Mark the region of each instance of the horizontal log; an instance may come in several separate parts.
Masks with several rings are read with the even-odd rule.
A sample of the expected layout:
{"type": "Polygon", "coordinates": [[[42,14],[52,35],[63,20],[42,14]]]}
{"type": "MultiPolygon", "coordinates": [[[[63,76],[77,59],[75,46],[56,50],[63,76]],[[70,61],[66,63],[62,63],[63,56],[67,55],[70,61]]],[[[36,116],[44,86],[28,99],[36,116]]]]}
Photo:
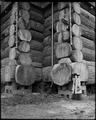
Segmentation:
{"type": "Polygon", "coordinates": [[[31,29],[31,28],[37,31],[42,33],[44,30],[44,28],[43,24],[40,23],[33,20],[30,20],[28,24],[27,29],[31,29]]]}
{"type": "Polygon", "coordinates": [[[30,50],[30,44],[28,42],[24,41],[20,42],[19,48],[18,46],[19,51],[24,52],[29,52],[30,50]]]}
{"type": "Polygon", "coordinates": [[[13,59],[9,59],[9,57],[2,59],[1,62],[1,66],[2,68],[8,65],[17,65],[17,61],[15,59],[11,60],[13,59]]]}
{"type": "Polygon", "coordinates": [[[91,21],[90,19],[85,16],[84,17],[81,13],[80,17],[81,19],[81,24],[84,25],[93,30],[95,30],[95,21],[91,21]]]}
{"type": "Polygon", "coordinates": [[[32,66],[33,66],[37,68],[42,68],[42,63],[34,62],[32,62],[32,66]]]}
{"type": "MultiPolygon", "coordinates": [[[[52,64],[52,56],[46,56],[48,57],[44,57],[43,60],[43,67],[51,66],[52,64]]],[[[53,62],[55,65],[58,61],[55,55],[54,54],[53,62]]]]}
{"type": "Polygon", "coordinates": [[[30,56],[32,60],[32,62],[37,62],[42,63],[42,59],[43,55],[42,57],[42,52],[34,50],[31,50],[30,52],[30,56]]]}
{"type": "Polygon", "coordinates": [[[26,86],[31,85],[36,81],[36,73],[34,67],[29,65],[19,65],[16,67],[15,78],[16,82],[21,85],[28,85],[26,86]],[[21,76],[21,74],[22,74],[22,75],[21,76]]]}
{"type": "Polygon", "coordinates": [[[83,46],[83,47],[93,50],[95,50],[95,45],[94,41],[91,40],[81,36],[80,39],[82,40],[83,46]]]}
{"type": "Polygon", "coordinates": [[[87,48],[83,48],[82,51],[83,55],[83,59],[89,61],[95,61],[95,51],[87,48]]]}
{"type": "Polygon", "coordinates": [[[4,49],[7,47],[8,47],[9,36],[8,36],[2,40],[1,43],[1,48],[4,49]]]}
{"type": "Polygon", "coordinates": [[[72,31],[74,35],[79,36],[81,35],[82,36],[89,39],[94,40],[95,40],[95,31],[90,30],[89,28],[83,25],[82,24],[80,28],[78,25],[74,24],[72,27],[72,31]]]}
{"type": "Polygon", "coordinates": [[[55,64],[52,69],[51,73],[52,81],[56,84],[60,86],[64,86],[63,85],[68,83],[71,79],[71,66],[69,64],[65,63],[60,63],[62,64],[55,64]]]}
{"type": "Polygon", "coordinates": [[[72,50],[72,52],[70,58],[72,62],[81,62],[83,59],[83,55],[82,51],[78,50],[72,50]]]}
{"type": "Polygon", "coordinates": [[[33,30],[30,30],[32,37],[32,39],[36,40],[40,42],[42,42],[44,37],[45,36],[41,33],[33,30]]]}
{"type": "Polygon", "coordinates": [[[67,57],[70,56],[70,55],[72,51],[71,45],[69,43],[65,42],[63,43],[59,43],[56,47],[55,53],[57,58],[67,57]]]}
{"type": "Polygon", "coordinates": [[[51,81],[53,80],[51,80],[51,76],[50,73],[51,75],[52,66],[47,66],[49,67],[43,67],[42,70],[43,81],[48,81],[46,82],[51,81]]]}
{"type": "Polygon", "coordinates": [[[35,66],[36,77],[36,81],[38,81],[42,80],[42,69],[40,68],[36,68],[35,66]]]}
{"type": "Polygon", "coordinates": [[[88,6],[89,5],[85,3],[87,2],[84,3],[80,2],[80,6],[83,10],[84,12],[84,10],[88,12],[86,13],[92,14],[90,15],[95,17],[95,9],[92,9],[92,8],[88,6]]]}
{"type": "Polygon", "coordinates": [[[1,37],[2,39],[7,36],[9,35],[10,27],[9,25],[5,30],[1,32],[1,37]]]}
{"type": "Polygon", "coordinates": [[[9,57],[9,52],[10,48],[9,47],[5,48],[2,52],[1,50],[1,59],[8,57],[9,57]]]}
{"type": "MultiPolygon", "coordinates": [[[[45,47],[44,48],[42,53],[43,55],[43,57],[51,56],[52,54],[52,47],[51,46],[47,46],[45,47]]],[[[55,45],[54,47],[54,53],[55,51],[55,45]]]]}
{"type": "Polygon", "coordinates": [[[35,40],[31,40],[30,43],[30,48],[33,50],[42,51],[43,50],[43,46],[42,43],[35,40]]]}
{"type": "Polygon", "coordinates": [[[35,11],[31,10],[29,11],[30,17],[30,19],[37,21],[41,23],[45,22],[44,21],[44,19],[42,15],[35,11]]]}

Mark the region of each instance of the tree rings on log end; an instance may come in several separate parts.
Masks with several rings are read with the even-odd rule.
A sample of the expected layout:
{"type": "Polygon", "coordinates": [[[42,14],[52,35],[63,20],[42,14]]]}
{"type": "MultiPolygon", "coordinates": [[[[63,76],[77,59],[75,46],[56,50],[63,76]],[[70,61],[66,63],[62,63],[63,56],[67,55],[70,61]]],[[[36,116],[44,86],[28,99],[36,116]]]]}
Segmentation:
{"type": "Polygon", "coordinates": [[[27,65],[19,65],[16,67],[15,78],[16,82],[21,85],[27,85],[25,86],[32,85],[36,80],[36,72],[33,66],[27,65]]]}
{"type": "Polygon", "coordinates": [[[22,52],[29,52],[30,50],[30,46],[28,42],[24,41],[22,41],[21,43],[20,41],[19,50],[22,52]]]}
{"type": "Polygon", "coordinates": [[[80,37],[74,36],[72,40],[72,45],[73,49],[80,50],[82,50],[83,46],[82,39],[80,37]]]}
{"type": "Polygon", "coordinates": [[[72,61],[73,62],[81,62],[83,59],[83,55],[81,51],[79,50],[72,50],[72,54],[71,54],[70,58],[72,61]]]}
{"type": "Polygon", "coordinates": [[[73,14],[73,20],[77,25],[81,25],[81,23],[80,14],[79,16],[76,12],[74,13],[73,14]]]}
{"type": "Polygon", "coordinates": [[[72,49],[70,44],[66,42],[64,43],[57,44],[55,52],[57,58],[67,57],[70,56],[72,49]]]}
{"type": "Polygon", "coordinates": [[[28,11],[23,9],[22,8],[19,12],[20,18],[21,16],[27,25],[29,22],[29,20],[30,16],[28,11]]]}
{"type": "Polygon", "coordinates": [[[23,65],[31,65],[32,64],[32,60],[29,54],[27,53],[21,53],[19,56],[19,62],[23,65]]]}
{"type": "Polygon", "coordinates": [[[64,24],[64,23],[60,21],[58,22],[57,23],[56,28],[56,32],[60,32],[65,31],[68,29],[68,25],[64,24]]]}
{"type": "Polygon", "coordinates": [[[80,8],[80,4],[76,2],[73,2],[73,8],[76,13],[80,14],[81,12],[80,8]]]}
{"type": "Polygon", "coordinates": [[[30,31],[25,29],[20,29],[18,33],[18,35],[21,41],[22,40],[27,41],[31,41],[32,37],[30,31]]]}
{"type": "Polygon", "coordinates": [[[63,63],[59,64],[55,64],[52,69],[51,73],[52,81],[56,84],[62,86],[65,84],[67,84],[71,79],[71,66],[66,63],[63,63]]]}
{"type": "Polygon", "coordinates": [[[81,30],[79,26],[75,24],[72,26],[72,31],[75,36],[80,36],[81,34],[81,30]]]}

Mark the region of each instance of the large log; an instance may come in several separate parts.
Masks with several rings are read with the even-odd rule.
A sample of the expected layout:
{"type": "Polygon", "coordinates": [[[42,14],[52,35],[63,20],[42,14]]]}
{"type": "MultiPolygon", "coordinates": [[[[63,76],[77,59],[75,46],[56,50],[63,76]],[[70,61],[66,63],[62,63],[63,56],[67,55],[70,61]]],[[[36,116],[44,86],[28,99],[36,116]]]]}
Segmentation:
{"type": "Polygon", "coordinates": [[[72,52],[70,58],[72,61],[73,62],[81,62],[83,59],[83,53],[79,50],[72,50],[72,52]]]}
{"type": "Polygon", "coordinates": [[[79,36],[81,35],[82,36],[89,39],[94,40],[95,40],[95,31],[91,30],[87,27],[83,25],[82,24],[79,28],[79,26],[75,24],[72,26],[72,31],[74,35],[79,36]]]}
{"type": "Polygon", "coordinates": [[[33,30],[30,30],[32,37],[32,39],[36,40],[40,42],[42,42],[44,37],[45,36],[41,33],[33,30]]]}
{"type": "Polygon", "coordinates": [[[75,62],[71,64],[72,68],[72,74],[76,73],[80,75],[80,80],[83,81],[87,81],[88,79],[88,68],[86,64],[82,62],[75,62]]]}
{"type": "Polygon", "coordinates": [[[27,85],[25,86],[32,85],[36,80],[36,73],[34,67],[29,65],[19,65],[16,67],[15,78],[16,82],[21,85],[27,85]]]}
{"type": "Polygon", "coordinates": [[[19,29],[18,34],[18,36],[20,40],[29,41],[32,39],[32,36],[29,30],[23,29],[19,29]]]}
{"type": "Polygon", "coordinates": [[[42,43],[35,40],[31,40],[30,43],[30,48],[33,50],[42,51],[43,50],[43,46],[42,43]]]}
{"type": "Polygon", "coordinates": [[[13,24],[11,25],[10,26],[10,31],[9,32],[10,36],[14,34],[15,32],[15,25],[13,24]]]}
{"type": "Polygon", "coordinates": [[[51,73],[52,81],[56,84],[60,86],[64,86],[63,85],[68,83],[71,79],[71,66],[66,63],[62,63],[60,64],[55,64],[52,69],[51,73]]]}
{"type": "Polygon", "coordinates": [[[19,56],[18,62],[19,60],[20,64],[27,65],[31,65],[32,64],[32,60],[29,54],[27,53],[21,53],[19,56]]]}
{"type": "Polygon", "coordinates": [[[45,22],[44,21],[44,19],[42,15],[35,11],[31,10],[29,11],[30,17],[30,19],[37,21],[41,23],[45,22]]]}
{"type": "Polygon", "coordinates": [[[19,48],[18,46],[19,51],[24,52],[29,52],[30,50],[30,44],[28,42],[24,41],[20,42],[19,48]]]}
{"type": "Polygon", "coordinates": [[[42,70],[43,81],[48,81],[46,82],[51,81],[52,81],[51,78],[51,74],[52,66],[47,66],[49,67],[43,67],[42,70]]]}
{"type": "Polygon", "coordinates": [[[30,56],[33,62],[37,62],[42,63],[42,59],[43,55],[42,57],[42,52],[34,50],[31,50],[30,52],[30,56]]]}
{"type": "Polygon", "coordinates": [[[83,55],[83,59],[89,61],[95,61],[95,50],[92,50],[87,48],[83,48],[82,51],[83,55]]]}
{"type": "Polygon", "coordinates": [[[43,24],[40,23],[33,20],[30,20],[28,24],[27,29],[32,29],[37,31],[43,33],[44,29],[44,28],[43,24]]]}
{"type": "Polygon", "coordinates": [[[57,58],[67,57],[70,56],[72,49],[70,44],[66,42],[64,43],[58,43],[58,45],[56,47],[55,53],[57,58]]]}
{"type": "MultiPolygon", "coordinates": [[[[43,60],[43,67],[51,66],[52,64],[52,56],[46,56],[48,57],[44,57],[43,60]]],[[[58,60],[54,54],[53,62],[55,65],[58,61],[58,60]]]]}
{"type": "Polygon", "coordinates": [[[81,36],[80,39],[82,40],[83,46],[83,47],[93,50],[95,50],[95,42],[91,40],[81,36]]]}
{"type": "Polygon", "coordinates": [[[74,36],[72,40],[72,48],[78,50],[82,50],[83,44],[82,43],[82,39],[79,38],[81,37],[74,36]]]}
{"type": "Polygon", "coordinates": [[[20,9],[19,12],[20,18],[21,16],[27,25],[29,22],[30,15],[28,11],[23,9],[20,9]]]}

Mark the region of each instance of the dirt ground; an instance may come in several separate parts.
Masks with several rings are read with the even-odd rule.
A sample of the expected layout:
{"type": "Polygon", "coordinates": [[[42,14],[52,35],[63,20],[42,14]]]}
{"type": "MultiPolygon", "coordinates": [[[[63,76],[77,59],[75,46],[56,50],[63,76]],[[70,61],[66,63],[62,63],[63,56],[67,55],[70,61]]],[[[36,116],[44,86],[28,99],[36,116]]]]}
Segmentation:
{"type": "Polygon", "coordinates": [[[52,118],[57,119],[95,119],[95,95],[91,96],[86,99],[80,100],[70,100],[64,97],[57,94],[48,94],[50,95],[42,94],[34,94],[30,93],[32,94],[20,95],[15,95],[14,97],[6,98],[2,98],[1,101],[1,118],[18,119],[54,119],[52,118]]]}

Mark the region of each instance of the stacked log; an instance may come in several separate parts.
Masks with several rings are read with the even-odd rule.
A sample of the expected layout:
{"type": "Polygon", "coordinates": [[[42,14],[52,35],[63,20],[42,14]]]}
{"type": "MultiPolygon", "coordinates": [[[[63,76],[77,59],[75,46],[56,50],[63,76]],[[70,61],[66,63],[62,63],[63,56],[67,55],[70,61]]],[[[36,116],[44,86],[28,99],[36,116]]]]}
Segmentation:
{"type": "MultiPolygon", "coordinates": [[[[87,61],[89,62],[84,62],[87,67],[89,75],[88,73],[88,77],[86,81],[87,81],[87,84],[94,84],[95,82],[95,65],[89,65],[95,61],[95,41],[94,43],[95,37],[95,16],[93,15],[83,7],[83,9],[81,4],[81,7],[79,3],[74,3],[79,5],[77,5],[78,7],[78,9],[75,9],[75,12],[79,13],[81,21],[81,25],[76,25],[75,23],[72,27],[72,29],[73,35],[76,37],[73,37],[73,42],[74,40],[72,47],[73,45],[73,49],[81,49],[82,53],[82,56],[80,52],[79,51],[78,54],[78,55],[75,56],[74,53],[72,54],[71,59],[72,60],[75,62],[77,61],[80,62],[87,61]],[[76,46],[74,46],[74,42],[75,44],[76,46]],[[77,43],[78,45],[76,45],[77,43]],[[74,58],[76,59],[73,59],[74,58]]],[[[77,52],[74,51],[72,52],[75,52],[77,54],[77,53],[77,52]]]]}
{"type": "Polygon", "coordinates": [[[36,81],[40,81],[42,78],[42,51],[43,47],[42,43],[43,37],[43,32],[44,28],[42,22],[43,18],[42,11],[40,12],[38,12],[38,8],[34,7],[31,3],[25,2],[21,2],[19,3],[19,7],[18,30],[18,59],[17,57],[18,64],[21,66],[17,66],[16,71],[17,69],[15,76],[17,84],[18,83],[22,85],[31,85],[36,81]],[[24,74],[26,71],[26,75],[22,76],[24,77],[20,79],[19,76],[19,71],[20,73],[24,74]],[[32,76],[33,80],[29,78],[32,76]],[[22,69],[25,72],[23,73],[22,73],[22,69]],[[39,17],[42,18],[40,21],[39,17]]]}
{"type": "Polygon", "coordinates": [[[1,20],[1,59],[2,59],[1,63],[2,61],[1,66],[1,83],[6,83],[6,82],[8,83],[14,81],[15,75],[15,70],[17,63],[15,59],[17,54],[16,51],[15,43],[16,39],[15,32],[16,32],[15,29],[15,25],[14,23],[16,22],[16,18],[15,15],[17,11],[16,4],[15,2],[14,4],[10,5],[10,7],[7,11],[6,13],[1,20]]]}

